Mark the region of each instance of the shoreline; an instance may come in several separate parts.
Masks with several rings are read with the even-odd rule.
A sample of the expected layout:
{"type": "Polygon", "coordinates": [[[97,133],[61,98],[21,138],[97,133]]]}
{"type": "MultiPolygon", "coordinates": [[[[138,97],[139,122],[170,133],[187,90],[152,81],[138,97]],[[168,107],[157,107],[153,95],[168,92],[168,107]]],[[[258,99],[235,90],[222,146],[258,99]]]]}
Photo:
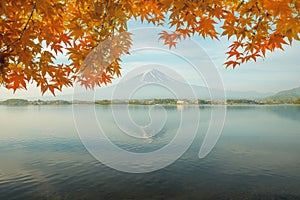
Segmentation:
{"type": "Polygon", "coordinates": [[[31,101],[26,99],[9,99],[4,101],[0,101],[0,105],[13,106],[26,106],[30,105],[39,106],[49,105],[53,106],[64,105],[98,105],[102,106],[113,105],[133,105],[154,106],[154,105],[169,106],[221,106],[219,105],[226,106],[285,106],[299,106],[300,104],[297,102],[293,103],[289,101],[287,102],[271,102],[263,100],[234,99],[229,99],[225,101],[216,101],[197,99],[139,99],[135,99],[127,100],[123,99],[115,100],[97,100],[93,101],[75,100],[71,101],[63,100],[35,100],[31,101]]]}

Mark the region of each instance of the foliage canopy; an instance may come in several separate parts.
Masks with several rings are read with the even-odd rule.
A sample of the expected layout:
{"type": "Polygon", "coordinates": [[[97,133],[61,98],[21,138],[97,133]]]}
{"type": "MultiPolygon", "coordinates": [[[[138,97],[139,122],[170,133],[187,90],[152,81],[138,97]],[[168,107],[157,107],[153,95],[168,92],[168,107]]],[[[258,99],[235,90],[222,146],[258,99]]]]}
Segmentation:
{"type": "Polygon", "coordinates": [[[216,39],[224,36],[232,39],[232,43],[229,47],[228,58],[225,63],[226,67],[234,67],[251,60],[256,61],[258,57],[265,57],[267,51],[273,51],[277,49],[283,49],[284,44],[291,44],[295,40],[299,40],[300,22],[300,0],[190,0],[186,1],[182,0],[12,0],[0,0],[0,7],[1,16],[0,21],[0,84],[15,91],[20,88],[26,88],[28,83],[36,83],[43,94],[48,90],[54,94],[56,90],[61,90],[65,86],[72,86],[76,81],[88,88],[93,88],[98,85],[109,83],[114,76],[120,76],[121,55],[128,54],[131,44],[130,35],[127,31],[127,21],[132,18],[139,19],[158,26],[163,26],[166,22],[174,32],[162,32],[160,37],[170,48],[175,46],[179,40],[198,34],[204,38],[209,37],[216,39]],[[58,64],[54,61],[62,53],[66,53],[71,62],[58,64]],[[103,56],[99,59],[95,59],[98,45],[107,47],[98,49],[103,56]],[[84,59],[94,60],[92,64],[85,64],[84,59]]]}

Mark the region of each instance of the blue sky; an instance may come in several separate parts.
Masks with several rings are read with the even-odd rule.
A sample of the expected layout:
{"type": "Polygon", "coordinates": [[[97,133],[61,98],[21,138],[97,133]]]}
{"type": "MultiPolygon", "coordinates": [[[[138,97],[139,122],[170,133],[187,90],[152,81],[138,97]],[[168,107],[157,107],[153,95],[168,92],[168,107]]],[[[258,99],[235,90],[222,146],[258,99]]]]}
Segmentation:
{"type": "MultiPolygon", "coordinates": [[[[294,42],[292,46],[285,45],[285,51],[278,50],[272,53],[268,53],[266,59],[260,59],[256,62],[252,62],[244,64],[234,69],[225,69],[223,64],[226,60],[225,52],[230,43],[226,38],[221,38],[220,41],[208,39],[204,39],[195,35],[192,39],[204,53],[201,55],[193,55],[203,62],[211,62],[218,71],[223,81],[226,90],[237,90],[242,91],[249,90],[261,92],[277,92],[283,90],[294,88],[300,86],[300,42],[294,42]]],[[[192,84],[200,85],[204,85],[203,77],[197,75],[190,64],[180,56],[176,56],[163,45],[162,41],[158,41],[158,35],[154,34],[147,30],[153,26],[146,24],[142,24],[137,21],[130,20],[128,25],[130,31],[142,29],[144,30],[142,35],[133,36],[133,44],[142,44],[143,46],[152,45],[153,43],[161,49],[149,49],[145,48],[131,51],[131,55],[122,56],[123,61],[121,74],[125,75],[135,68],[152,64],[166,66],[173,69],[192,84]]],[[[42,98],[40,91],[34,85],[30,85],[27,90],[20,90],[15,93],[2,87],[0,89],[0,99],[15,98],[42,98]]],[[[67,88],[61,93],[57,92],[57,99],[61,95],[73,93],[73,88],[67,88]]],[[[185,48],[187,54],[192,54],[195,52],[193,48],[185,48]]],[[[61,56],[59,61],[64,62],[66,59],[61,56]]],[[[52,95],[46,92],[45,96],[52,95]]],[[[179,43],[177,48],[181,48],[179,43]]]]}

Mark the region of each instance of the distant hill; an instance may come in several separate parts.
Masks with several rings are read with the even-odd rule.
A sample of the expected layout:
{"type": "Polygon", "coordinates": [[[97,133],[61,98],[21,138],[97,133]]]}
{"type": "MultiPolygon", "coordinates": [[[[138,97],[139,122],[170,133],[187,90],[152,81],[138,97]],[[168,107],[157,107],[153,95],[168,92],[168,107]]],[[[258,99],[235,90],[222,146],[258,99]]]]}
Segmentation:
{"type": "Polygon", "coordinates": [[[292,103],[296,100],[300,98],[300,87],[292,89],[281,91],[277,93],[276,94],[265,98],[264,100],[271,102],[284,103],[292,103]]]}
{"type": "Polygon", "coordinates": [[[26,105],[28,104],[28,100],[22,99],[10,99],[0,102],[0,105],[8,105],[12,106],[21,105],[26,105]]]}
{"type": "Polygon", "coordinates": [[[33,101],[29,101],[25,99],[8,99],[4,101],[0,101],[0,105],[17,106],[35,105],[70,105],[71,103],[72,102],[60,100],[47,101],[37,100],[33,101]]]}

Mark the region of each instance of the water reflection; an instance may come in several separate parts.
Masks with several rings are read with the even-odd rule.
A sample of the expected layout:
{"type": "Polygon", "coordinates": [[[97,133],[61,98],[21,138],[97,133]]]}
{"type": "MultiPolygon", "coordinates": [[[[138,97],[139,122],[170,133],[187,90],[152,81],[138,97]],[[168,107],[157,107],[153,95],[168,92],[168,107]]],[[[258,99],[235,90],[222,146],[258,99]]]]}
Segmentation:
{"type": "MultiPolygon", "coordinates": [[[[293,106],[276,106],[229,107],[225,127],[220,139],[211,154],[204,159],[199,160],[197,155],[210,119],[210,107],[200,107],[201,115],[200,126],[197,136],[189,149],[181,158],[171,165],[161,170],[146,174],[127,174],[111,169],[94,159],[86,150],[78,138],[74,125],[71,107],[67,106],[59,107],[52,106],[38,107],[31,106],[25,107],[6,107],[0,106],[0,167],[0,199],[197,199],[201,198],[210,199],[300,199],[300,175],[300,138],[299,107],[293,106]]],[[[180,116],[176,106],[166,108],[169,117],[164,128],[151,138],[151,144],[147,139],[148,135],[143,139],[133,138],[123,134],[114,126],[112,115],[108,114],[110,106],[96,106],[96,115],[106,130],[109,137],[121,147],[136,152],[145,152],[160,148],[173,138],[176,133],[180,116]]],[[[133,115],[139,119],[141,124],[147,124],[149,119],[145,112],[148,107],[134,107],[133,115]]],[[[83,116],[87,107],[81,106],[83,116]]]]}
{"type": "Polygon", "coordinates": [[[283,118],[287,118],[291,120],[293,120],[300,121],[300,106],[288,106],[284,105],[282,106],[270,106],[265,110],[269,110],[267,111],[272,112],[279,116],[283,118]]]}

